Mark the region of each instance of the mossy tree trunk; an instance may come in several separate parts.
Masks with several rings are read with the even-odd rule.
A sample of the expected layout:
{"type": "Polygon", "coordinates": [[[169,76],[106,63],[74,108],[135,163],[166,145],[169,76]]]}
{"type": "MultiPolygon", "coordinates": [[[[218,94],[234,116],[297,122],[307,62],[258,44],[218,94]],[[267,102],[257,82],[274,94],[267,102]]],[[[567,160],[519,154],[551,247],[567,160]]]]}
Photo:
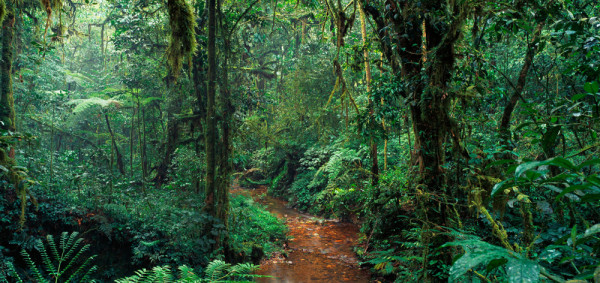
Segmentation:
{"type": "MultiPolygon", "coordinates": [[[[206,108],[205,148],[206,160],[205,197],[205,210],[212,218],[212,223],[208,223],[206,228],[209,233],[214,229],[224,224],[226,220],[222,219],[226,212],[221,211],[222,207],[219,207],[220,197],[220,193],[217,177],[217,127],[216,104],[215,100],[216,96],[216,77],[217,73],[216,54],[216,32],[217,28],[216,24],[217,8],[215,0],[208,0],[207,4],[208,12],[208,39],[207,48],[208,74],[206,108]]],[[[215,235],[215,241],[214,248],[217,249],[223,246],[221,235],[215,235]]]]}
{"type": "MultiPolygon", "coordinates": [[[[220,80],[220,104],[222,108],[222,112],[220,122],[221,127],[219,143],[220,147],[217,163],[218,167],[217,177],[216,200],[216,216],[225,227],[226,231],[228,231],[229,194],[230,178],[232,171],[231,152],[232,154],[231,137],[231,132],[230,123],[234,109],[231,99],[228,77],[228,67],[231,51],[231,42],[229,37],[223,33],[224,30],[221,25],[222,38],[225,38],[223,53],[223,60],[220,64],[222,68],[222,76],[220,80]]],[[[227,245],[227,239],[223,243],[227,245]]]]}
{"type": "MultiPolygon", "coordinates": [[[[0,134],[3,135],[9,132],[13,132],[16,130],[15,123],[15,114],[12,81],[12,63],[14,55],[13,44],[15,33],[15,16],[13,12],[13,3],[7,0],[4,13],[4,21],[1,22],[1,36],[0,40],[1,46],[0,69],[0,134]]],[[[2,155],[11,157],[9,158],[14,158],[14,149],[9,149],[8,145],[4,144],[0,142],[0,149],[6,153],[2,155]]]]}
{"type": "MultiPolygon", "coordinates": [[[[196,97],[196,106],[193,113],[197,116],[194,122],[194,126],[199,129],[200,133],[204,133],[206,113],[206,106],[207,86],[206,81],[207,77],[206,54],[203,52],[195,52],[192,58],[193,65],[192,72],[193,76],[194,90],[196,97]]],[[[206,34],[204,28],[204,23],[206,23],[206,10],[203,9],[204,14],[197,17],[196,34],[198,36],[206,34]]],[[[204,140],[204,134],[200,134],[195,141],[195,152],[199,155],[201,151],[201,145],[204,140]]],[[[201,190],[200,185],[204,176],[199,174],[194,182],[194,186],[198,194],[201,190]]],[[[206,49],[206,42],[198,39],[198,44],[204,46],[200,49],[206,49]]]]}
{"type": "Polygon", "coordinates": [[[415,1],[385,1],[389,11],[381,11],[371,5],[366,5],[365,10],[373,19],[378,29],[377,34],[382,46],[383,53],[393,70],[401,69],[398,79],[406,86],[400,94],[411,100],[409,104],[415,138],[414,150],[418,167],[418,184],[415,188],[420,208],[418,214],[423,222],[422,231],[422,240],[425,248],[423,254],[423,267],[425,271],[423,281],[447,281],[447,272],[443,266],[451,264],[451,253],[437,249],[450,239],[437,231],[450,224],[446,213],[448,206],[446,199],[452,194],[447,179],[445,165],[447,160],[444,143],[455,125],[449,115],[449,103],[452,98],[448,88],[454,68],[454,47],[467,16],[466,6],[465,2],[436,0],[423,2],[419,6],[415,1]],[[390,36],[398,41],[389,41],[390,36]]]}

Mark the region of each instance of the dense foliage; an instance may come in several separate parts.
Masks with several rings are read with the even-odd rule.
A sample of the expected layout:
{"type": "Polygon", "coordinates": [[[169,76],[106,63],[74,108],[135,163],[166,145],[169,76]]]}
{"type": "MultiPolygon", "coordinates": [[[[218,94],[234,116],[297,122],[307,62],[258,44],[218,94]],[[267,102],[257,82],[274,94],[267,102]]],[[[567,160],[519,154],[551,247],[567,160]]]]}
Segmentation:
{"type": "Polygon", "coordinates": [[[89,249],[95,262],[84,262],[81,268],[96,267],[63,275],[79,280],[116,280],[121,282],[250,280],[261,258],[280,253],[287,239],[285,224],[248,196],[228,194],[232,182],[247,188],[267,187],[270,195],[288,200],[292,207],[316,215],[360,224],[360,244],[354,249],[377,281],[451,281],[520,282],[582,280],[600,282],[600,41],[600,4],[590,0],[543,1],[497,0],[436,1],[290,0],[262,1],[140,0],[0,0],[0,279],[63,277],[51,259],[57,248],[78,251],[56,261],[67,261],[89,249]],[[59,244],[51,239],[64,231],[59,244]],[[76,240],[78,231],[86,240],[76,240]]]}

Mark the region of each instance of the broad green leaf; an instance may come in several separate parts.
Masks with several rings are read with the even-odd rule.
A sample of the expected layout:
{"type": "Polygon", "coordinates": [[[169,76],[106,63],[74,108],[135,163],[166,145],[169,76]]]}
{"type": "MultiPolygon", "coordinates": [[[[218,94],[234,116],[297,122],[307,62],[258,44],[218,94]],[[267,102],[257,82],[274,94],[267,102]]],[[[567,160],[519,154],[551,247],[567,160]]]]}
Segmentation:
{"type": "Polygon", "coordinates": [[[583,168],[588,166],[592,166],[595,165],[600,164],[600,159],[596,158],[594,159],[588,160],[583,162],[579,165],[577,166],[577,170],[579,171],[583,168]]]}
{"type": "Polygon", "coordinates": [[[589,94],[583,93],[579,94],[577,94],[572,97],[572,101],[575,102],[578,100],[579,100],[587,96],[589,94]]]}
{"type": "Polygon", "coordinates": [[[562,191],[556,198],[557,201],[565,195],[569,193],[571,193],[577,190],[582,190],[589,189],[589,184],[584,184],[580,185],[573,185],[566,188],[562,190],[562,191]]]}
{"type": "Polygon", "coordinates": [[[544,180],[544,182],[551,183],[557,183],[568,182],[569,179],[577,178],[580,177],[576,174],[566,171],[559,174],[548,179],[544,180]]]}
{"type": "Polygon", "coordinates": [[[523,173],[529,170],[545,164],[544,162],[538,161],[529,161],[531,162],[526,162],[519,165],[515,171],[515,178],[516,178],[520,177],[523,173]]]}
{"type": "Polygon", "coordinates": [[[498,192],[510,187],[514,186],[514,184],[513,180],[509,179],[497,183],[496,186],[495,184],[492,190],[491,195],[492,196],[496,195],[498,192]]]}
{"type": "Polygon", "coordinates": [[[596,175],[588,175],[590,176],[586,176],[585,180],[590,183],[596,186],[600,186],[600,178],[596,175]]]}
{"type": "Polygon", "coordinates": [[[543,187],[545,187],[557,193],[561,193],[562,191],[562,189],[554,185],[548,184],[544,184],[543,187]]]}
{"type": "Polygon", "coordinates": [[[539,282],[540,267],[537,263],[528,259],[522,258],[509,258],[506,268],[509,282],[519,283],[534,282],[539,282]]]}
{"type": "Polygon", "coordinates": [[[485,264],[493,260],[501,258],[506,256],[506,252],[502,251],[499,247],[495,247],[491,249],[487,249],[482,247],[479,247],[467,252],[467,253],[456,261],[452,266],[450,270],[450,275],[449,282],[454,282],[459,281],[460,277],[467,273],[471,269],[481,264],[485,264]]]}
{"type": "Polygon", "coordinates": [[[521,129],[530,125],[535,124],[532,122],[526,122],[524,123],[523,123],[517,126],[514,131],[517,131],[521,129]]]}
{"type": "Polygon", "coordinates": [[[544,165],[552,165],[566,169],[577,173],[578,169],[573,163],[566,159],[562,157],[554,157],[554,158],[543,161],[544,165]]]}
{"type": "Polygon", "coordinates": [[[486,272],[488,272],[488,273],[501,266],[507,263],[508,261],[508,260],[504,258],[499,258],[501,259],[495,259],[489,262],[489,263],[486,267],[486,272]]]}
{"type": "Polygon", "coordinates": [[[585,196],[581,197],[581,201],[584,202],[590,202],[599,201],[600,199],[600,194],[586,194],[585,196]]]}
{"type": "Polygon", "coordinates": [[[571,238],[570,239],[572,244],[574,245],[576,244],[577,234],[577,225],[574,225],[572,229],[571,230],[571,236],[570,234],[571,238]]]}
{"type": "Polygon", "coordinates": [[[586,230],[583,236],[583,237],[587,237],[600,233],[600,224],[596,224],[586,230]]]}
{"type": "Polygon", "coordinates": [[[584,89],[586,92],[594,94],[598,92],[600,88],[598,81],[593,81],[595,82],[588,82],[584,84],[584,89]]]}

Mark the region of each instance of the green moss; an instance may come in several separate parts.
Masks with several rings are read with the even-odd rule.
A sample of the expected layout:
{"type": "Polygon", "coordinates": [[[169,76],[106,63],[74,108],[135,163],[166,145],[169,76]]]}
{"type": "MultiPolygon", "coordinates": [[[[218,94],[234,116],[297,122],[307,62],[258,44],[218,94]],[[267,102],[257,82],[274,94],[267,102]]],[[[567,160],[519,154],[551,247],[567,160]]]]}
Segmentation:
{"type": "Polygon", "coordinates": [[[4,0],[0,0],[0,25],[3,22],[5,14],[6,14],[6,5],[4,0]]]}
{"type": "Polygon", "coordinates": [[[187,57],[189,59],[196,49],[196,43],[195,32],[196,24],[194,14],[190,5],[184,0],[169,0],[167,5],[171,30],[170,44],[167,51],[167,58],[172,74],[176,79],[182,67],[182,60],[187,57]]]}

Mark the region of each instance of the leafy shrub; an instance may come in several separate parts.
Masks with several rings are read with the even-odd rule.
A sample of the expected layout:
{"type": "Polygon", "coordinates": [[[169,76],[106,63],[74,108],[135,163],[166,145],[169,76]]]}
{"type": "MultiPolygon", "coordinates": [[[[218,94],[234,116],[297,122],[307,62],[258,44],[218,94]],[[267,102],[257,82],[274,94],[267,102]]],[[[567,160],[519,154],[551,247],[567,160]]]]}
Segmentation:
{"type": "Polygon", "coordinates": [[[300,173],[296,178],[289,189],[289,193],[293,196],[289,199],[295,207],[301,210],[306,211],[313,207],[316,202],[315,201],[319,194],[327,185],[327,180],[324,175],[313,169],[300,173]]]}
{"type": "Polygon", "coordinates": [[[182,147],[176,149],[171,162],[170,172],[170,180],[167,186],[167,188],[179,190],[187,190],[196,189],[203,186],[197,183],[199,172],[204,171],[204,157],[196,154],[193,150],[187,147],[182,147]]]}
{"type": "Polygon", "coordinates": [[[282,242],[286,240],[287,227],[283,222],[256,203],[249,197],[241,195],[236,195],[231,199],[230,222],[230,241],[232,246],[235,251],[244,253],[248,257],[254,257],[258,247],[268,255],[281,249],[282,242]]]}

